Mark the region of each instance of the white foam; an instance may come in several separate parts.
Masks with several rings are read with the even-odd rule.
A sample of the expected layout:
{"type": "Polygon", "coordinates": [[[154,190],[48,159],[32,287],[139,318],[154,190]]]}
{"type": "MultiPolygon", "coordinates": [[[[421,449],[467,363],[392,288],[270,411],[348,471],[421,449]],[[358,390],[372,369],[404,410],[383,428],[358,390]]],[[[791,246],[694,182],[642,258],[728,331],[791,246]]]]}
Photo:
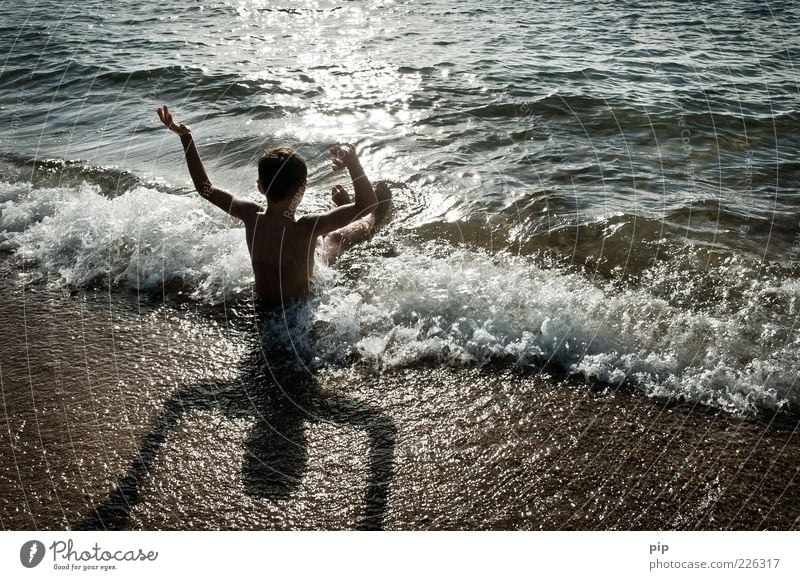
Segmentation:
{"type": "Polygon", "coordinates": [[[450,364],[479,363],[500,359],[537,368],[548,360],[572,372],[613,385],[628,381],[651,395],[681,397],[742,413],[798,405],[797,381],[800,370],[800,340],[795,333],[797,311],[767,308],[759,298],[759,287],[784,298],[778,303],[799,304],[800,292],[797,282],[754,282],[753,296],[746,297],[737,310],[729,306],[698,312],[674,306],[642,289],[618,290],[610,285],[598,288],[581,275],[540,268],[525,258],[460,250],[440,259],[412,249],[396,257],[374,261],[370,270],[351,287],[331,287],[316,316],[327,327],[324,350],[329,357],[353,354],[377,366],[393,367],[432,359],[450,364]]]}
{"type": "Polygon", "coordinates": [[[78,287],[107,280],[144,290],[157,289],[164,283],[181,280],[193,289],[194,295],[214,304],[249,288],[251,273],[244,235],[241,230],[231,227],[223,214],[198,197],[171,195],[144,187],[137,187],[113,199],[106,198],[96,186],[84,184],[78,188],[48,188],[36,189],[24,184],[0,184],[0,248],[15,250],[19,257],[31,263],[34,277],[46,279],[50,285],[78,287]]]}

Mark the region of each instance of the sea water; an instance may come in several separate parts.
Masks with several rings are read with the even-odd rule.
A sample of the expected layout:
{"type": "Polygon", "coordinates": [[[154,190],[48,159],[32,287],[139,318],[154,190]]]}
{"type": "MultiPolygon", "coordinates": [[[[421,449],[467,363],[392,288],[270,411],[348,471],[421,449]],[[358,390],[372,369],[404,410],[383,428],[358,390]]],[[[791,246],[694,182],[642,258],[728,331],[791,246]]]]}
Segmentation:
{"type": "Polygon", "coordinates": [[[210,174],[218,185],[255,199],[255,161],[263,144],[293,145],[309,160],[311,175],[306,211],[325,209],[330,185],[347,179],[329,172],[326,151],[334,142],[356,142],[369,176],[392,182],[395,202],[391,220],[372,241],[352,251],[335,270],[317,264],[317,283],[306,315],[295,320],[313,335],[312,365],[367,364],[378,369],[412,365],[501,365],[579,375],[604,386],[631,385],[647,394],[703,403],[742,414],[798,409],[800,258],[798,185],[798,6],[790,2],[730,1],[688,8],[684,2],[607,3],[294,2],[286,7],[255,1],[194,4],[72,3],[55,1],[0,4],[3,54],[1,77],[0,248],[29,285],[80,291],[100,286],[131,299],[184,296],[211,309],[251,300],[252,277],[242,226],[190,191],[178,140],[158,123],[153,109],[164,102],[192,126],[210,174]]]}

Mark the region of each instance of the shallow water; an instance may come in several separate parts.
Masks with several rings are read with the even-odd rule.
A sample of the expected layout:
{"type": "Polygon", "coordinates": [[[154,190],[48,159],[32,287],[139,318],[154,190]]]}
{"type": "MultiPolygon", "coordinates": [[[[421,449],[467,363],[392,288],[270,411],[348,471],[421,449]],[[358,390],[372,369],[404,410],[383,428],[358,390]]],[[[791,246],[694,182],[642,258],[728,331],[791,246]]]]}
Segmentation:
{"type": "Polygon", "coordinates": [[[360,362],[382,369],[420,363],[458,366],[491,363],[537,369],[553,367],[607,384],[629,383],[647,394],[697,401],[740,414],[798,410],[798,168],[797,4],[788,2],[729,1],[711,5],[559,2],[532,7],[525,3],[299,2],[286,9],[264,2],[215,2],[203,6],[71,3],[51,1],[0,4],[1,79],[0,246],[30,284],[81,290],[106,286],[136,307],[141,301],[186,297],[203,306],[248,302],[251,277],[242,231],[237,224],[189,193],[178,142],[159,126],[152,109],[164,101],[193,126],[214,181],[243,194],[252,193],[258,149],[266,143],[291,143],[311,161],[313,196],[307,196],[308,210],[326,207],[325,190],[338,179],[328,172],[324,153],[333,141],[356,141],[369,174],[395,183],[393,221],[369,244],[353,252],[336,271],[322,269],[311,311],[294,322],[315,332],[315,369],[360,362]]]}
{"type": "Polygon", "coordinates": [[[364,365],[328,366],[310,373],[272,349],[253,348],[253,312],[229,308],[198,309],[188,303],[131,305],[131,299],[103,291],[69,295],[16,285],[0,304],[0,323],[10,332],[0,335],[0,456],[0,526],[4,529],[343,529],[383,527],[389,529],[796,529],[800,521],[797,487],[798,420],[745,421],[707,407],[646,399],[634,391],[585,388],[581,381],[555,380],[511,369],[420,365],[376,372],[364,365]]]}

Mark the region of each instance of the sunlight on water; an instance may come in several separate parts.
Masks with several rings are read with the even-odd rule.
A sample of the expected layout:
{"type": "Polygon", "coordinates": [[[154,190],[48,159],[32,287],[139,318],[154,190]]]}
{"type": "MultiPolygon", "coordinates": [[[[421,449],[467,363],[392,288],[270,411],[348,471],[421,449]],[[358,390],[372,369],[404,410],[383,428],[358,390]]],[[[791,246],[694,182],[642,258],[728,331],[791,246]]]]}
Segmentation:
{"type": "Polygon", "coordinates": [[[301,1],[283,7],[264,0],[244,0],[185,5],[87,2],[84,6],[45,1],[22,10],[0,5],[6,59],[0,102],[9,129],[0,140],[0,246],[31,281],[74,290],[104,285],[121,290],[187,295],[200,304],[248,300],[252,275],[241,229],[201,200],[174,186],[188,185],[180,144],[159,126],[152,108],[166,102],[192,126],[213,181],[243,196],[252,193],[258,152],[266,143],[294,145],[310,160],[312,193],[305,204],[310,211],[329,208],[329,187],[345,179],[330,173],[326,150],[337,141],[356,141],[370,177],[395,183],[394,220],[374,244],[357,251],[339,272],[320,267],[316,309],[304,323],[321,343],[319,365],[356,359],[380,368],[434,360],[456,365],[492,362],[538,368],[546,362],[612,386],[626,380],[647,393],[687,398],[740,412],[797,405],[797,224],[798,142],[796,60],[791,34],[800,20],[799,6],[784,2],[779,19],[761,4],[735,1],[694,6],[690,20],[682,3],[593,5],[589,2],[518,4],[301,1]]]}

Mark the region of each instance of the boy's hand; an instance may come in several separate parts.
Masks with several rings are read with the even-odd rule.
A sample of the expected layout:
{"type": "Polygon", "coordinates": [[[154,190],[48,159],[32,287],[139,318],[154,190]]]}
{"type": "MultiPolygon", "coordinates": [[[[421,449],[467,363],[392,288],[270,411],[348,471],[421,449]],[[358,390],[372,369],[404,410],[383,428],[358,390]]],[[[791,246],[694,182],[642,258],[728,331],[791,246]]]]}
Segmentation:
{"type": "Polygon", "coordinates": [[[191,132],[189,127],[182,123],[175,123],[171,114],[165,104],[164,106],[156,109],[159,118],[163,124],[167,126],[170,130],[181,136],[189,134],[191,132]]]}
{"type": "Polygon", "coordinates": [[[333,158],[332,161],[332,167],[335,172],[344,168],[350,168],[358,165],[359,161],[353,144],[348,144],[343,146],[337,145],[331,148],[330,152],[333,158]]]}

